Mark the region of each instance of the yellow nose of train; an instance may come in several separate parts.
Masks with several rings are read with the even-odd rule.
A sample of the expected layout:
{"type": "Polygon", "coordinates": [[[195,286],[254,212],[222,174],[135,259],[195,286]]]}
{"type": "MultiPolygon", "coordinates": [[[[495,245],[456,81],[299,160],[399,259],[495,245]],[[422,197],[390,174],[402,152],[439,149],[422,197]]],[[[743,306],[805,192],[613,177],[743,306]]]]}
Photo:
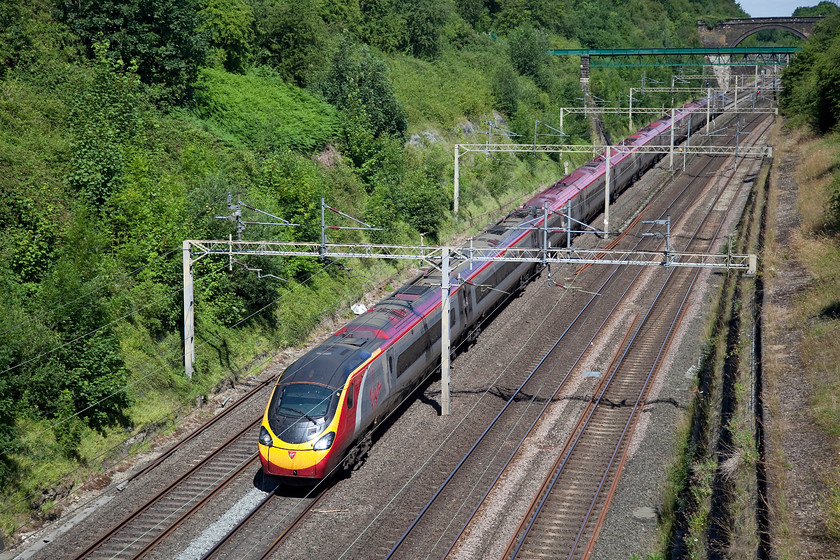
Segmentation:
{"type": "Polygon", "coordinates": [[[328,473],[327,467],[329,460],[330,448],[319,450],[314,449],[315,445],[322,438],[318,438],[314,441],[298,444],[289,444],[274,436],[264,421],[261,431],[259,441],[259,454],[264,473],[276,476],[321,479],[328,473]]]}

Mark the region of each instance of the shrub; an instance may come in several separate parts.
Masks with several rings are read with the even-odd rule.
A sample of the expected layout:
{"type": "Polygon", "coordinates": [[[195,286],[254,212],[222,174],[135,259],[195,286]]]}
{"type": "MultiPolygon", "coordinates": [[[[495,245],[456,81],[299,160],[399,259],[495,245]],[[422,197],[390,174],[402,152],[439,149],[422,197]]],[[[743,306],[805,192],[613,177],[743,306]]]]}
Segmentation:
{"type": "Polygon", "coordinates": [[[58,0],[56,4],[59,16],[82,40],[92,58],[98,59],[100,55],[94,45],[105,40],[114,48],[108,55],[111,60],[136,63],[138,74],[144,83],[155,86],[162,100],[177,103],[188,99],[192,92],[190,88],[206,58],[207,46],[205,35],[198,31],[198,7],[195,0],[58,0]]]}
{"type": "Polygon", "coordinates": [[[326,72],[321,75],[315,84],[315,88],[327,101],[350,115],[359,115],[364,112],[374,135],[389,134],[401,135],[405,132],[407,125],[405,110],[394,95],[394,88],[384,62],[373,57],[368,47],[355,45],[347,34],[344,34],[333,54],[326,72]]]}
{"type": "Polygon", "coordinates": [[[276,2],[258,2],[257,7],[257,28],[258,42],[264,54],[262,62],[274,67],[283,78],[291,81],[299,86],[305,86],[313,69],[322,67],[325,61],[326,41],[328,36],[327,27],[321,16],[320,2],[316,0],[280,0],[276,2]]]}
{"type": "Polygon", "coordinates": [[[211,58],[223,65],[225,69],[233,72],[242,71],[253,49],[255,16],[252,7],[244,0],[206,0],[205,6],[199,13],[202,22],[199,31],[206,33],[211,51],[211,58]]]}
{"type": "Polygon", "coordinates": [[[309,152],[321,149],[338,135],[340,121],[334,108],[301,89],[287,83],[278,75],[269,69],[253,70],[244,75],[234,74],[218,68],[206,68],[201,71],[199,82],[200,87],[195,111],[208,126],[222,137],[235,143],[242,143],[257,151],[266,152],[288,148],[303,152],[309,152]]]}
{"type": "Polygon", "coordinates": [[[518,77],[510,65],[502,64],[496,70],[493,76],[492,91],[498,108],[509,115],[515,114],[518,109],[520,92],[518,77]]]}
{"type": "Polygon", "coordinates": [[[124,163],[124,150],[140,131],[140,109],[139,84],[136,66],[125,67],[122,61],[108,57],[109,42],[105,40],[93,45],[95,57],[91,79],[82,82],[76,93],[70,116],[70,123],[74,134],[72,167],[69,179],[70,185],[83,194],[86,201],[94,208],[102,206],[119,187],[124,163]]]}

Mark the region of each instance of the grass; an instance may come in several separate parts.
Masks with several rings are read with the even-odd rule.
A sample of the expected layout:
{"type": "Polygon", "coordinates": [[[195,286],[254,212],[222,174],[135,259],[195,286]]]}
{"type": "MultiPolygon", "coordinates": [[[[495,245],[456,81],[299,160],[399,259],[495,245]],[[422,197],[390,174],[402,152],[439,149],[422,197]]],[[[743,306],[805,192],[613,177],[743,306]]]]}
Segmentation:
{"type": "MultiPolygon", "coordinates": [[[[661,529],[666,539],[674,539],[681,514],[686,533],[681,539],[682,553],[689,558],[706,558],[713,550],[732,558],[754,558],[760,546],[760,532],[756,508],[758,491],[757,465],[760,459],[756,441],[755,401],[752,397],[753,330],[756,307],[754,300],[756,280],[729,274],[714,302],[715,308],[706,329],[707,347],[701,364],[697,397],[691,404],[686,420],[691,425],[680,430],[681,450],[671,467],[663,501],[665,505],[661,529]],[[711,499],[716,491],[724,506],[711,499]],[[724,403],[730,404],[724,416],[724,403]]],[[[738,226],[738,236],[733,249],[737,254],[754,252],[758,244],[764,201],[762,186],[766,184],[767,170],[763,168],[758,176],[755,189],[738,226]]],[[[668,550],[670,541],[663,542],[663,550],[668,550]]]]}
{"type": "Polygon", "coordinates": [[[387,58],[394,84],[396,96],[405,107],[410,125],[409,132],[442,125],[450,129],[466,116],[473,117],[491,112],[494,102],[486,66],[492,63],[488,52],[446,51],[438,62],[429,62],[403,55],[393,55],[387,58]]]}
{"type": "MultiPolygon", "coordinates": [[[[800,351],[812,390],[811,414],[822,431],[833,440],[840,434],[840,337],[840,246],[840,238],[825,231],[826,217],[825,209],[828,205],[827,188],[834,177],[840,175],[840,157],[837,150],[838,137],[813,139],[801,145],[802,160],[797,170],[800,198],[799,210],[803,220],[799,233],[795,238],[796,252],[811,276],[807,289],[796,302],[795,320],[803,331],[800,351]]],[[[826,469],[823,473],[827,496],[820,504],[830,537],[840,541],[840,473],[826,469]]]]}
{"type": "MultiPolygon", "coordinates": [[[[838,279],[840,272],[840,244],[836,235],[826,229],[827,188],[840,167],[837,135],[820,138],[798,131],[789,131],[784,135],[776,133],[777,158],[795,157],[799,162],[793,174],[797,181],[797,210],[801,223],[793,234],[790,249],[781,248],[776,237],[775,228],[769,227],[764,258],[768,282],[783,283],[787,280],[773,272],[782,267],[787,260],[796,258],[810,275],[809,281],[788,308],[781,306],[767,306],[765,313],[765,330],[768,338],[781,337],[780,329],[802,333],[796,350],[803,363],[811,398],[807,413],[824,435],[824,441],[833,441],[840,433],[840,352],[840,317],[836,311],[840,302],[838,279]]],[[[767,430],[768,449],[772,451],[767,458],[770,483],[777,490],[770,496],[774,522],[773,528],[774,552],[781,559],[799,558],[801,553],[794,516],[787,497],[794,490],[790,487],[789,472],[795,467],[785,453],[782,436],[790,429],[779,416],[781,405],[777,396],[779,387],[789,382],[775,352],[766,351],[764,367],[765,393],[771,397],[765,404],[774,420],[767,430]]],[[[840,473],[827,467],[819,473],[825,496],[819,503],[828,539],[840,540],[840,473]]],[[[770,197],[770,215],[777,213],[778,185],[771,183],[774,195],[770,197]]]]}

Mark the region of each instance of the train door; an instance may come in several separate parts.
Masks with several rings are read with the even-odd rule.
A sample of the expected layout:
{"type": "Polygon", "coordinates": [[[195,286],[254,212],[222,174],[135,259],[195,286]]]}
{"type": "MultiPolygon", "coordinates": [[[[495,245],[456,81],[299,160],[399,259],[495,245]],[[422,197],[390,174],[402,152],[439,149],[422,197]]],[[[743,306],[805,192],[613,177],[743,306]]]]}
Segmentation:
{"type": "Polygon", "coordinates": [[[462,312],[462,316],[463,324],[465,328],[471,323],[473,314],[472,290],[472,286],[468,284],[464,284],[462,288],[459,292],[461,297],[461,301],[460,305],[462,312]]]}

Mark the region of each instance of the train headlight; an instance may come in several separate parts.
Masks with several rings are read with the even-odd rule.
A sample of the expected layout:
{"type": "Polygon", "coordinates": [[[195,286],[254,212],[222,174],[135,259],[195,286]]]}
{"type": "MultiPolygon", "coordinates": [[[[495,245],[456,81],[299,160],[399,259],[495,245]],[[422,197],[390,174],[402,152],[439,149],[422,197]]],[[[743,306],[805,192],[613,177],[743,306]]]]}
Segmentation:
{"type": "Polygon", "coordinates": [[[261,426],[259,437],[259,442],[266,446],[272,446],[273,442],[273,438],[265,427],[261,426]]]}
{"type": "Polygon", "coordinates": [[[335,432],[331,432],[320,438],[314,445],[312,449],[319,451],[327,450],[331,447],[334,441],[335,437],[335,432]]]}

